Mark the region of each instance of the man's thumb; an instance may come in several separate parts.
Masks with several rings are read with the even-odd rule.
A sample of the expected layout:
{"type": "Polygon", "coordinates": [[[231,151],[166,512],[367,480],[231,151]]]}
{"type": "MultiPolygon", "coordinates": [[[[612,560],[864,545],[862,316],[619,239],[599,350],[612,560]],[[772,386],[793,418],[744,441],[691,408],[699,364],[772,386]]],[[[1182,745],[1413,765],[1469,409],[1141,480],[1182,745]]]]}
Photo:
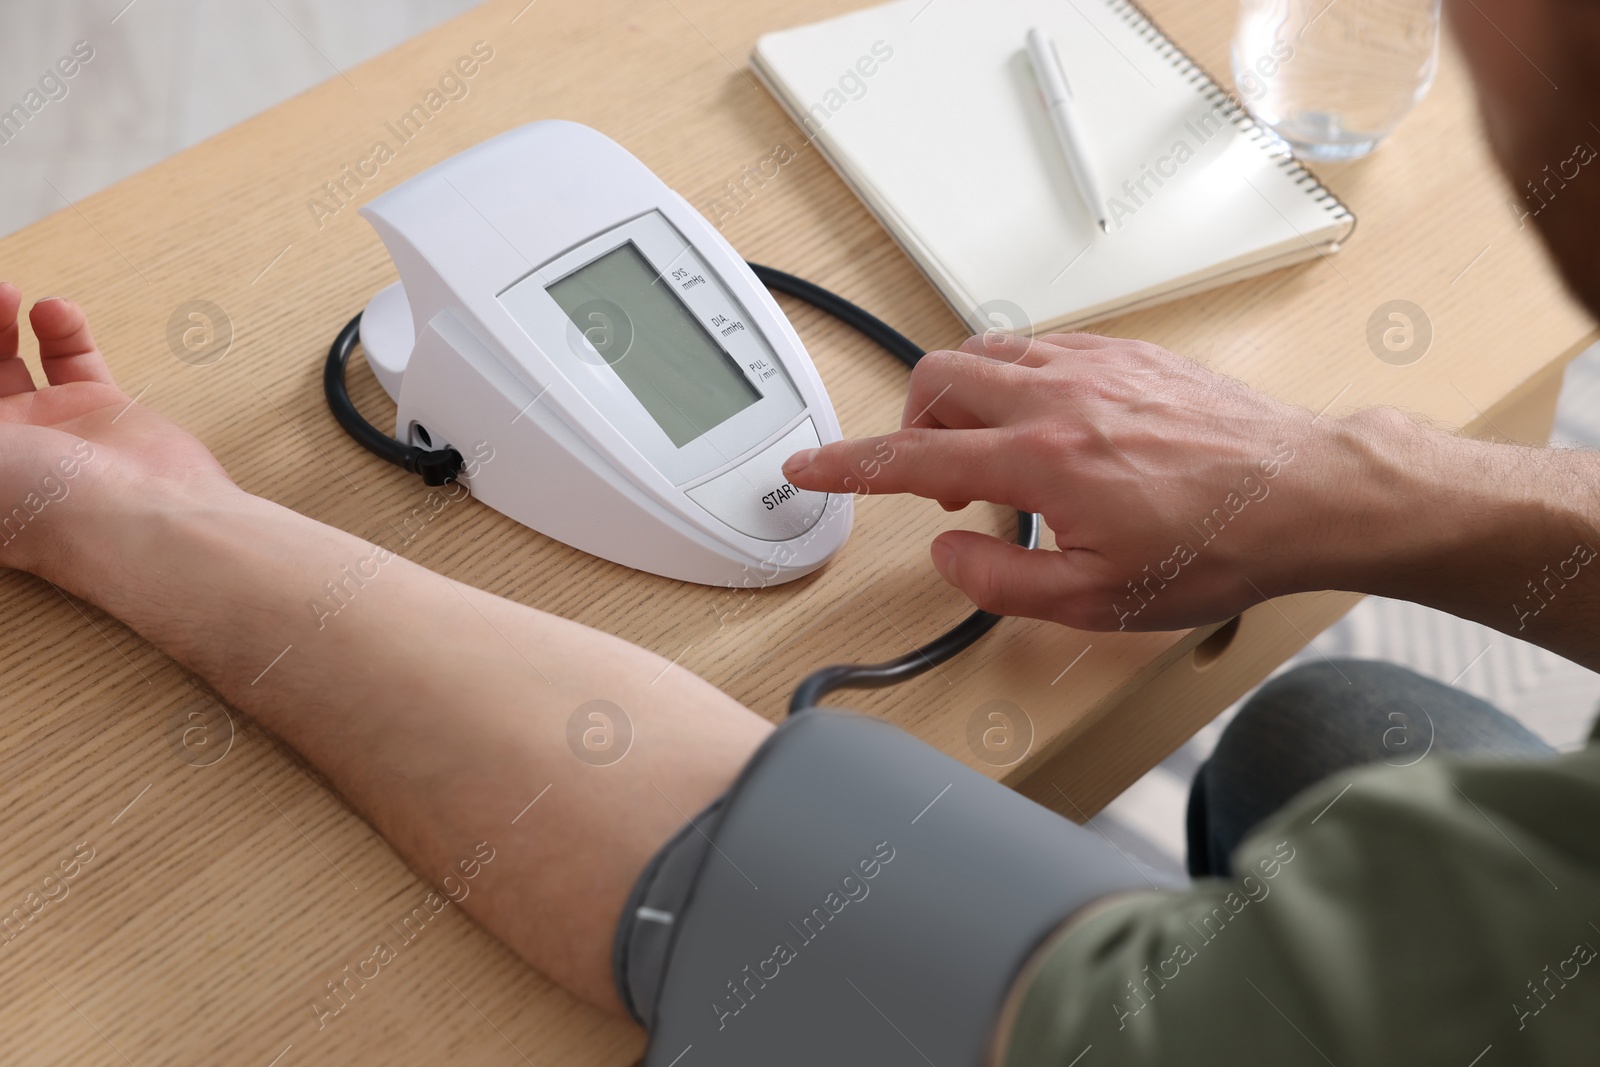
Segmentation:
{"type": "Polygon", "coordinates": [[[1032,550],[998,538],[970,531],[950,531],[935,538],[930,551],[936,569],[947,582],[962,590],[977,607],[996,614],[1054,620],[1060,616],[1073,582],[1072,565],[1060,551],[1038,549],[1032,550]]]}

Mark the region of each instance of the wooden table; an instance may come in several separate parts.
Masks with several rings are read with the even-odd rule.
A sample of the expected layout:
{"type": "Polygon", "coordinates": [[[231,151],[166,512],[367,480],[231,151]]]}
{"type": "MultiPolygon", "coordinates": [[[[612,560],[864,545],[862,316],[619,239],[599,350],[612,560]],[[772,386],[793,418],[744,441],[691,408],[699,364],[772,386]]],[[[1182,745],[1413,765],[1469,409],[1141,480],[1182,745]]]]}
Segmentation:
{"type": "MultiPolygon", "coordinates": [[[[123,386],[199,434],[244,487],[335,525],[373,537],[423,503],[421,484],[358,450],[326,413],[320,387],[321,359],[336,329],[394,274],[381,244],[351,205],[495,133],[541,117],[571,118],[609,132],[709,214],[743,253],[819,281],[880,312],[928,347],[956,344],[965,330],[750,76],[744,60],[759,32],[857,7],[856,0],[748,3],[731,0],[498,0],[0,242],[0,272],[33,294],[70,293],[86,305],[123,386]],[[223,308],[235,337],[226,358],[203,367],[175,359],[166,334],[173,310],[198,299],[223,308]],[[467,85],[404,146],[387,129],[481,40],[494,52],[467,85]],[[736,201],[727,188],[782,144],[798,156],[736,201]],[[382,138],[395,155],[359,188],[345,176],[382,138]]],[[[371,830],[276,743],[215,705],[183,672],[113,620],[25,575],[0,578],[4,643],[2,909],[24,908],[0,946],[0,1032],[8,1064],[628,1063],[642,1048],[638,1031],[573,1002],[450,908],[320,1030],[310,1003],[421,900],[425,889],[371,830]],[[83,844],[66,897],[47,901],[41,886],[83,844]]],[[[1154,340],[1316,410],[1388,402],[1475,432],[1544,440],[1563,363],[1589,340],[1592,326],[1565,297],[1488,162],[1459,59],[1447,53],[1438,87],[1375,159],[1322,174],[1362,217],[1361,229],[1338,257],[1104,324],[1105,331],[1154,340]],[[1399,297],[1425,308],[1436,335],[1426,359],[1402,368],[1375,360],[1363,340],[1372,309],[1399,297]]],[[[622,635],[695,670],[771,717],[804,671],[828,661],[885,659],[929,638],[966,609],[931,571],[925,548],[934,531],[966,522],[1003,532],[1009,521],[999,510],[951,517],[921,500],[867,497],[845,553],[820,575],[749,598],[632,573],[549,542],[476,504],[452,505],[427,525],[408,551],[417,561],[467,582],[622,635]]],[[[1075,818],[1098,808],[1352,604],[1351,595],[1321,593],[1259,606],[1217,632],[1093,635],[1013,620],[955,663],[905,687],[853,697],[855,705],[896,722],[1075,818]],[[967,741],[974,714],[994,700],[1025,710],[1034,731],[1029,757],[1006,769],[985,765],[967,741]]],[[[835,322],[790,306],[851,435],[892,429],[899,415],[905,371],[835,322]]],[[[1211,70],[1225,70],[1232,0],[1155,0],[1155,16],[1211,70]]],[[[364,366],[351,371],[357,402],[381,424],[389,404],[364,366]]]]}

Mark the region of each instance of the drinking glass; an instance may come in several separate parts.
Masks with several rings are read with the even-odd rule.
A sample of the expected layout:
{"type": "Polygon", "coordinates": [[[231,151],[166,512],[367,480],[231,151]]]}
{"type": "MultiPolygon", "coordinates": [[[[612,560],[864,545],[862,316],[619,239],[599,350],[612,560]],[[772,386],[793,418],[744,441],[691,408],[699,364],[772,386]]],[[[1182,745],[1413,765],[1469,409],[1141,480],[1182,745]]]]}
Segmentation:
{"type": "Polygon", "coordinates": [[[1240,99],[1254,118],[1287,142],[1296,155],[1312,161],[1343,161],[1363,157],[1375,148],[1428,91],[1436,74],[1440,31],[1440,0],[1242,0],[1240,18],[1232,47],[1232,67],[1240,99]]]}

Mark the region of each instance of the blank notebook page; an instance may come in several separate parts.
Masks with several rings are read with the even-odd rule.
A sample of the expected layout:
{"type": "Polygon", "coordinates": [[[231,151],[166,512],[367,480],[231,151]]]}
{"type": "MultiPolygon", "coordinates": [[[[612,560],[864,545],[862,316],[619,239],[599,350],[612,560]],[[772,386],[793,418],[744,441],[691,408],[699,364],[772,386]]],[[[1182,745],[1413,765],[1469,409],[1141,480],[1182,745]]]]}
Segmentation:
{"type": "Polygon", "coordinates": [[[1132,5],[1122,0],[904,0],[760,38],[754,59],[758,73],[970,326],[1061,328],[1330,252],[1354,225],[1353,215],[1245,116],[1132,5]],[[1035,81],[1023,39],[1033,25],[1054,38],[1074,95],[1074,113],[1107,196],[1112,233],[1102,234],[1074,184],[1035,81]],[[1016,304],[1027,321],[999,322],[982,306],[994,300],[1016,304]]]}

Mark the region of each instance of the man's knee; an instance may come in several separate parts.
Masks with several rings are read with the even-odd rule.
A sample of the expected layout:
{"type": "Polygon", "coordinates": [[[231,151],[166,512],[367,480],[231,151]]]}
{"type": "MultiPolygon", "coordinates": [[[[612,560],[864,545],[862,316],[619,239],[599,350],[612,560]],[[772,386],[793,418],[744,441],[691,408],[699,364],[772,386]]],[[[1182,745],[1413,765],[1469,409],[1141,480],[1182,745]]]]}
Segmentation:
{"type": "Polygon", "coordinates": [[[1284,673],[1264,684],[1226,727],[1213,756],[1214,777],[1222,781],[1241,774],[1258,776],[1265,767],[1304,769],[1295,775],[1299,779],[1328,767],[1368,760],[1381,743],[1372,733],[1371,710],[1409,679],[1422,679],[1404,668],[1370,661],[1343,660],[1312,663],[1284,673]]]}
{"type": "MultiPolygon", "coordinates": [[[[1257,746],[1303,752],[1311,748],[1331,753],[1337,762],[1377,762],[1397,753],[1397,749],[1435,735],[1440,722],[1471,722],[1474,735],[1503,726],[1504,715],[1483,700],[1399,665],[1380,661],[1341,659],[1308,664],[1285,673],[1263,685],[1228,727],[1218,749],[1225,759],[1257,746]]],[[[1465,746],[1471,738],[1462,736],[1458,742],[1465,746]]]]}
{"type": "Polygon", "coordinates": [[[1282,674],[1262,686],[1227,727],[1212,758],[1213,789],[1225,790],[1242,782],[1265,783],[1280,791],[1304,789],[1339,769],[1378,763],[1404,768],[1436,754],[1540,755],[1551,751],[1543,741],[1487,701],[1398,665],[1379,661],[1344,659],[1313,663],[1282,674]]]}

